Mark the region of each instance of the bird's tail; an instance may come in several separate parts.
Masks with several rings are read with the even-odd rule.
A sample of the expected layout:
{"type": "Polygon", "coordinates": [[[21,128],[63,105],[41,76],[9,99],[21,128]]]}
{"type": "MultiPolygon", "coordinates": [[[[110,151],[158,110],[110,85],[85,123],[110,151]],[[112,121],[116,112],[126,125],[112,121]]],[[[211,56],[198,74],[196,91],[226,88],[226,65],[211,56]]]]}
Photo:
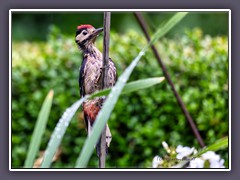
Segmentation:
{"type": "MultiPolygon", "coordinates": [[[[108,154],[108,148],[110,147],[110,143],[112,139],[112,137],[109,126],[108,125],[107,123],[106,128],[106,154],[108,154]]],[[[101,149],[101,145],[100,138],[99,140],[96,147],[97,156],[99,157],[100,155],[101,149]]]]}

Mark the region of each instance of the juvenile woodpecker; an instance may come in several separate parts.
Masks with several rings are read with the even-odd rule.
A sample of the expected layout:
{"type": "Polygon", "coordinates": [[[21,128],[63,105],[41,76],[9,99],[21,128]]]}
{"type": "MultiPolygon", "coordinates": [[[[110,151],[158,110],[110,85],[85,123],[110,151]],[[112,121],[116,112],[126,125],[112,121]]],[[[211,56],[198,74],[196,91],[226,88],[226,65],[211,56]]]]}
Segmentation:
{"type": "MultiPolygon", "coordinates": [[[[94,43],[97,37],[103,30],[102,28],[95,29],[92,25],[86,24],[88,25],[81,25],[77,27],[76,35],[75,40],[79,48],[83,55],[83,58],[80,70],[79,79],[80,96],[83,97],[86,95],[94,93],[96,91],[101,90],[102,65],[103,62],[102,57],[102,53],[95,47],[94,43]]],[[[97,98],[90,100],[86,100],[83,104],[84,119],[88,135],[90,135],[92,128],[94,122],[96,118],[98,113],[100,110],[105,98],[97,98]]],[[[108,81],[105,86],[108,88],[114,86],[117,78],[116,72],[116,68],[112,60],[109,57],[108,74],[108,81]]],[[[110,144],[112,138],[110,130],[107,124],[106,126],[106,153],[108,152],[108,148],[110,144]]],[[[98,142],[96,148],[98,157],[100,153],[100,142],[98,142]]]]}

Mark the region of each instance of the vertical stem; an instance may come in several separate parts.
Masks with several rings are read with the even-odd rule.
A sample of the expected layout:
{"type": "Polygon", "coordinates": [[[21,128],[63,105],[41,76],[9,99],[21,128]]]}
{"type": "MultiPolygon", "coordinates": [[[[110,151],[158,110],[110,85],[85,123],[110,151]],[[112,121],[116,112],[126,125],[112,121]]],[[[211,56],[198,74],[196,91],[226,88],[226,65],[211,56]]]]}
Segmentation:
{"type": "MultiPolygon", "coordinates": [[[[110,25],[110,21],[111,13],[109,12],[104,12],[104,31],[103,48],[103,56],[102,73],[102,89],[106,88],[106,87],[108,80],[108,69],[109,51],[109,43],[110,25]]],[[[102,132],[100,139],[100,148],[99,163],[99,167],[101,168],[105,168],[106,149],[106,124],[105,127],[102,132]]]]}
{"type": "MultiPolygon", "coordinates": [[[[176,90],[174,85],[168,72],[160,57],[160,56],[155,46],[153,45],[151,45],[151,47],[154,53],[155,57],[156,57],[166,79],[171,87],[172,90],[176,98],[178,103],[180,106],[186,118],[189,123],[191,128],[192,128],[193,132],[197,139],[201,147],[204,147],[205,145],[201,136],[194,122],[184,104],[180,96],[176,90]]],[[[134,14],[144,33],[148,41],[150,41],[150,37],[147,30],[147,25],[142,16],[141,13],[139,13],[135,12],[134,14]]]]}

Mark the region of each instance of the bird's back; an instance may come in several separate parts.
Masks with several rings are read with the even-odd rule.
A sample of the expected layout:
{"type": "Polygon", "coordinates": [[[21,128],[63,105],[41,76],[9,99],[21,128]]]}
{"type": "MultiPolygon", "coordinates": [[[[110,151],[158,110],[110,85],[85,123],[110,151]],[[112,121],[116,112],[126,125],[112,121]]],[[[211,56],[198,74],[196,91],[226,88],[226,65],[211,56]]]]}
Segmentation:
{"type": "MultiPolygon", "coordinates": [[[[88,94],[91,94],[97,91],[101,90],[101,86],[102,66],[102,54],[99,52],[95,54],[85,54],[80,72],[80,79],[79,83],[80,87],[82,90],[81,95],[84,96],[88,94]]],[[[116,68],[112,60],[110,59],[109,58],[108,75],[108,80],[106,85],[104,86],[109,87],[115,86],[113,85],[115,84],[117,77],[116,72],[116,68]]]]}

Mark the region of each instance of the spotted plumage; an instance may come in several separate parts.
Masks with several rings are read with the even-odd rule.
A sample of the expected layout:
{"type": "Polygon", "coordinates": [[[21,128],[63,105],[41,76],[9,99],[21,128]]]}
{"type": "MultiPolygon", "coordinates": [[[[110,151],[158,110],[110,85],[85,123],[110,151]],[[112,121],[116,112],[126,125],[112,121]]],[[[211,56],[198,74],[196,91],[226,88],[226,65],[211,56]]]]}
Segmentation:
{"type": "MultiPolygon", "coordinates": [[[[83,54],[83,58],[79,74],[79,82],[80,94],[82,98],[86,95],[91,94],[101,89],[100,84],[101,86],[102,66],[102,53],[95,47],[94,43],[96,39],[99,34],[103,30],[102,28],[96,29],[91,25],[81,25],[77,27],[75,40],[79,48],[83,54]]],[[[97,115],[100,110],[105,98],[96,98],[91,100],[87,100],[83,103],[84,121],[85,119],[86,128],[89,135],[91,132],[92,126],[95,120],[97,115]]],[[[105,87],[111,87],[115,84],[117,77],[116,72],[116,68],[112,60],[109,58],[108,73],[108,81],[105,87]]],[[[109,128],[107,124],[106,131],[106,141],[107,147],[106,151],[107,153],[112,137],[109,128]]],[[[99,156],[99,142],[97,145],[97,153],[99,156]]]]}

